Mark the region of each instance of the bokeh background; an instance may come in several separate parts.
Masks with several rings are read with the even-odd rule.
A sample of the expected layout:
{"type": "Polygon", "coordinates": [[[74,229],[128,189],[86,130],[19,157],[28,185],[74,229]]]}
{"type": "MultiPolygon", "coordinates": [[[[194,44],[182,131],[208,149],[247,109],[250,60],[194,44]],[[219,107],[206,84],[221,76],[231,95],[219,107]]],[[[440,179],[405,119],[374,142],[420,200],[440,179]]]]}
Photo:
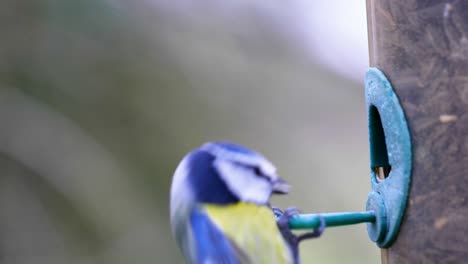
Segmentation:
{"type": "MultiPolygon", "coordinates": [[[[365,1],[307,1],[137,0],[133,1],[117,0],[2,0],[0,4],[0,263],[182,263],[182,259],[170,232],[168,213],[168,200],[171,177],[176,166],[185,153],[208,140],[228,140],[238,142],[262,152],[276,164],[280,174],[295,187],[289,196],[275,198],[273,203],[281,207],[296,205],[306,212],[363,211],[369,187],[366,120],[362,80],[368,64],[365,1]]],[[[368,239],[365,225],[326,230],[321,239],[304,242],[301,248],[303,263],[375,263],[379,261],[379,249],[368,239]]]]}

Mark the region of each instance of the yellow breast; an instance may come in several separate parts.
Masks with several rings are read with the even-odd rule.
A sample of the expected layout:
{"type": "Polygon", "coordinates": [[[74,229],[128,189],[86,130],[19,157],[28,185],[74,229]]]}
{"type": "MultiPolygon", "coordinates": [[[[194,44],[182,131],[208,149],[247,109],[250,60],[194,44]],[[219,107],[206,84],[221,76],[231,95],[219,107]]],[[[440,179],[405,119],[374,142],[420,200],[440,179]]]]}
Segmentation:
{"type": "Polygon", "coordinates": [[[289,248],[278,229],[274,215],[270,208],[249,203],[237,203],[232,205],[222,206],[208,204],[203,206],[205,210],[215,224],[241,249],[242,249],[252,263],[286,264],[293,263],[293,257],[289,248]]]}

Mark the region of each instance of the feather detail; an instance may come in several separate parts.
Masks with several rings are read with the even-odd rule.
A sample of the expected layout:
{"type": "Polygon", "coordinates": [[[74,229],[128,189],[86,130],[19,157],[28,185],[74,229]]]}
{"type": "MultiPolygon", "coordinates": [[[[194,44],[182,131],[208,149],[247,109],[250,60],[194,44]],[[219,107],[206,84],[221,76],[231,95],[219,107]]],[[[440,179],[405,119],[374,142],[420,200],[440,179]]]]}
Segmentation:
{"type": "Polygon", "coordinates": [[[249,261],[246,263],[290,264],[288,263],[294,263],[293,253],[282,236],[278,228],[274,214],[268,206],[263,206],[250,203],[244,203],[240,202],[230,205],[222,205],[205,204],[202,206],[212,222],[233,242],[235,246],[241,249],[249,261]]]}
{"type": "Polygon", "coordinates": [[[211,222],[207,214],[197,209],[194,209],[191,214],[190,221],[192,232],[194,237],[193,239],[195,243],[194,247],[196,253],[192,258],[191,263],[208,264],[238,264],[249,263],[244,253],[239,248],[235,246],[233,242],[220,231],[216,225],[211,222]]]}

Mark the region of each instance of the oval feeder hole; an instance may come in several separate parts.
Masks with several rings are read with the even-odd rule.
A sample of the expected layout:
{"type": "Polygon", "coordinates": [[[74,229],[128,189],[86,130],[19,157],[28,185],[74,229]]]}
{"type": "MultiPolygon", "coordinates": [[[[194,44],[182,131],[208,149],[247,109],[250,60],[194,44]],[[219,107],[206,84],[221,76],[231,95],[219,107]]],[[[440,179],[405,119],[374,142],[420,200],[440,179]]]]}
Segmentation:
{"type": "Polygon", "coordinates": [[[370,105],[369,114],[369,128],[370,150],[371,168],[375,176],[377,182],[380,182],[384,180],[389,176],[391,169],[388,158],[387,146],[386,146],[384,129],[383,128],[381,118],[378,109],[374,105],[370,105]]]}

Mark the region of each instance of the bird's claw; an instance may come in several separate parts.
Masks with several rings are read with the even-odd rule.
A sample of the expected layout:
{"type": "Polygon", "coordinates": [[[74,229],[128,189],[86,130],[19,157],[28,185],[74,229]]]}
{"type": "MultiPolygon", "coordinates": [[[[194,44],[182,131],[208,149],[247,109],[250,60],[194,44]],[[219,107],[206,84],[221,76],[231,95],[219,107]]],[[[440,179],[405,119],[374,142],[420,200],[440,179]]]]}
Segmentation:
{"type": "Polygon", "coordinates": [[[320,236],[323,232],[326,226],[326,223],[323,217],[319,215],[320,219],[320,226],[312,232],[310,232],[298,235],[295,235],[289,227],[289,220],[301,212],[297,207],[290,207],[283,211],[276,207],[271,207],[277,221],[277,225],[279,230],[283,237],[290,246],[297,264],[299,261],[299,243],[305,239],[316,238],[320,236]]]}
{"type": "Polygon", "coordinates": [[[318,215],[320,220],[320,226],[312,231],[314,232],[309,232],[302,234],[297,237],[298,239],[298,243],[304,240],[312,238],[317,238],[321,236],[321,235],[324,231],[326,227],[326,223],[324,218],[320,215],[318,215]]]}
{"type": "Polygon", "coordinates": [[[284,213],[281,209],[277,207],[271,206],[271,208],[274,214],[276,219],[278,220],[284,213]]]}
{"type": "Polygon", "coordinates": [[[279,229],[283,236],[287,241],[293,245],[297,245],[300,242],[307,239],[320,237],[324,231],[326,227],[326,223],[323,217],[319,214],[320,222],[320,226],[313,231],[298,235],[293,234],[289,227],[289,223],[290,219],[301,212],[297,207],[290,207],[283,211],[276,207],[272,207],[272,210],[277,220],[277,224],[279,229]]]}
{"type": "Polygon", "coordinates": [[[272,207],[272,210],[276,218],[278,228],[283,237],[287,242],[292,247],[293,251],[297,253],[299,240],[299,237],[295,235],[289,227],[289,220],[295,215],[299,214],[300,210],[296,207],[292,207],[288,208],[284,211],[276,207],[272,207]]]}
{"type": "Polygon", "coordinates": [[[274,214],[277,220],[283,219],[284,220],[289,220],[290,219],[301,212],[297,207],[290,207],[283,211],[280,208],[276,207],[271,207],[274,214]]]}

